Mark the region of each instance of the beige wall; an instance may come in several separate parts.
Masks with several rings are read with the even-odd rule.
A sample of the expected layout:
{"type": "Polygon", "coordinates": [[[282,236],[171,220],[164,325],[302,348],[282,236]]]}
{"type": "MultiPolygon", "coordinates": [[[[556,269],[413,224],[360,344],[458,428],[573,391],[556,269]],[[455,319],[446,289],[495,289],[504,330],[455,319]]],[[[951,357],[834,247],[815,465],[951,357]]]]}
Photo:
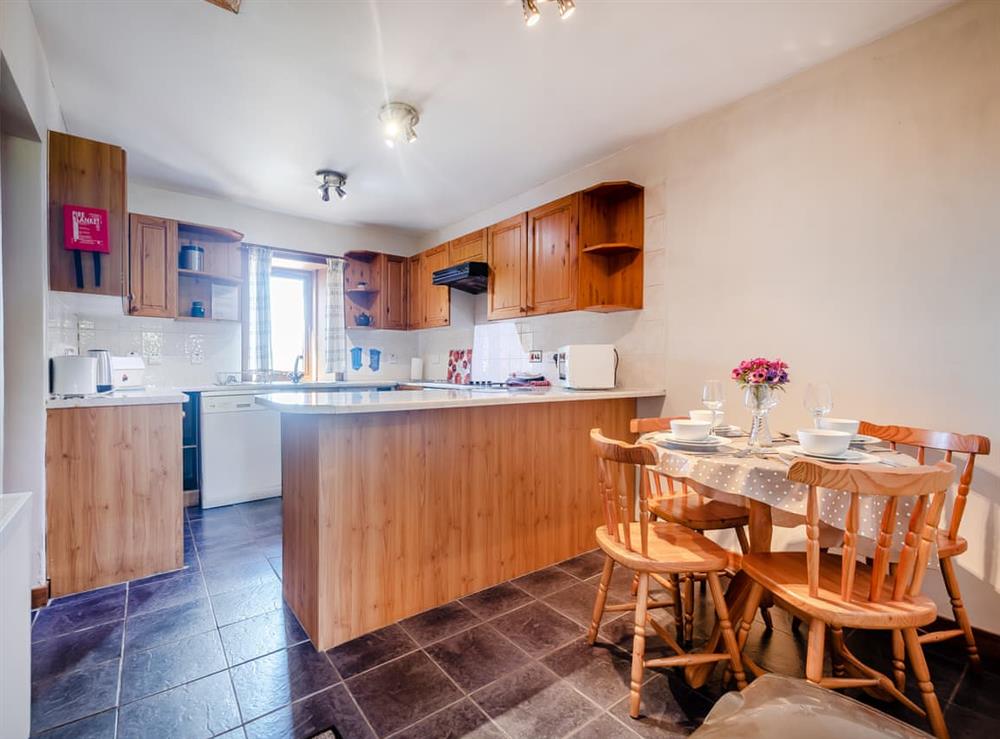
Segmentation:
{"type": "MultiPolygon", "coordinates": [[[[989,435],[1000,446],[1000,10],[1000,2],[964,3],[717,111],[679,125],[618,154],[428,236],[426,244],[443,240],[603,179],[630,178],[647,186],[647,269],[666,285],[634,322],[655,357],[663,346],[662,381],[668,389],[667,412],[696,408],[701,382],[708,377],[724,377],[737,361],[751,355],[779,355],[791,363],[793,383],[774,415],[775,428],[792,430],[808,421],[801,400],[806,382],[818,379],[832,384],[836,415],[989,435]]],[[[980,462],[963,528],[970,550],[959,559],[959,573],[974,623],[1000,634],[1000,448],[980,462]]],[[[731,419],[747,423],[735,386],[730,388],[727,407],[731,419]]],[[[632,327],[623,340],[638,340],[632,327]]],[[[940,596],[939,577],[930,582],[940,596]]]]}

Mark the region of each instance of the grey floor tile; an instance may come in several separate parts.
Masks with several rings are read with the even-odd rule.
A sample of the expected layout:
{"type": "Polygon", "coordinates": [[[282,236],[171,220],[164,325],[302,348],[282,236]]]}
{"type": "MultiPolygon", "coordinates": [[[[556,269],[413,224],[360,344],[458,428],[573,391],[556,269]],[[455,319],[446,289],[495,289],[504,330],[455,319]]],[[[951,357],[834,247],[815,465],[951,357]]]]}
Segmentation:
{"type": "Polygon", "coordinates": [[[375,736],[342,683],[291,704],[249,723],[245,727],[248,739],[302,739],[313,736],[327,729],[333,729],[337,738],[344,739],[370,739],[375,736]]]}
{"type": "Polygon", "coordinates": [[[531,655],[539,656],[567,643],[572,639],[584,635],[584,630],[581,626],[561,615],[545,604],[537,601],[499,617],[489,622],[498,630],[531,655]]]}
{"type": "Polygon", "coordinates": [[[347,681],[348,688],[357,701],[366,718],[380,737],[384,737],[417,721],[461,698],[463,694],[441,670],[423,652],[416,652],[385,664],[347,681]]]}
{"type": "Polygon", "coordinates": [[[164,608],[178,605],[205,597],[207,594],[201,572],[189,571],[185,574],[142,584],[130,585],[128,595],[128,614],[130,618],[164,608]]]}
{"type": "Polygon", "coordinates": [[[455,682],[466,691],[473,691],[493,681],[526,663],[531,658],[487,623],[427,646],[426,651],[455,682]]]}
{"type": "MultiPolygon", "coordinates": [[[[545,603],[585,628],[589,628],[598,591],[598,588],[588,583],[578,583],[570,587],[557,592],[543,599],[545,603]]],[[[609,593],[606,601],[608,605],[622,603],[619,599],[609,593]]],[[[616,613],[606,613],[605,617],[616,615],[616,613]]]]}
{"type": "Polygon", "coordinates": [[[40,610],[32,629],[32,641],[39,641],[97,625],[123,619],[125,614],[125,586],[122,585],[56,600],[46,607],[40,610]]]}
{"type": "Polygon", "coordinates": [[[433,714],[410,727],[392,735],[392,739],[428,739],[432,737],[460,737],[464,739],[504,739],[505,735],[478,706],[468,699],[464,699],[433,714]]]}
{"type": "Polygon", "coordinates": [[[205,565],[203,571],[209,593],[213,595],[268,583],[280,582],[266,558],[262,558],[249,561],[230,564],[220,567],[205,565]]]}
{"type": "Polygon", "coordinates": [[[307,635],[290,609],[285,607],[222,627],[219,629],[229,665],[235,665],[307,640],[307,635]]]}
{"type": "Polygon", "coordinates": [[[457,600],[444,605],[421,613],[398,622],[418,644],[423,645],[439,640],[473,625],[481,620],[457,600]]]}
{"type": "MultiPolygon", "coordinates": [[[[583,639],[579,639],[543,658],[542,662],[579,691],[603,708],[609,707],[629,694],[631,669],[631,655],[612,647],[596,645],[591,647],[583,639]]],[[[644,680],[652,679],[653,673],[646,669],[644,680]]]]}
{"type": "Polygon", "coordinates": [[[120,708],[118,739],[148,739],[152,737],[168,736],[172,739],[202,739],[226,732],[240,726],[241,721],[238,707],[228,673],[220,672],[126,705],[120,708]]]}
{"type": "Polygon", "coordinates": [[[576,577],[582,579],[586,579],[600,574],[603,568],[606,555],[600,549],[596,549],[559,563],[559,567],[576,577]]]}
{"type": "Polygon", "coordinates": [[[417,649],[416,642],[397,624],[393,624],[337,646],[328,651],[331,660],[341,675],[346,679],[390,660],[417,649]]]}
{"type": "Polygon", "coordinates": [[[537,663],[533,663],[508,675],[472,694],[474,700],[512,739],[553,739],[563,736],[587,723],[600,712],[598,707],[579,694],[550,670],[537,663]]]}
{"type": "Polygon", "coordinates": [[[462,603],[478,616],[483,619],[489,619],[514,609],[531,601],[532,597],[520,589],[509,583],[502,584],[483,590],[461,599],[462,603]]]}
{"type": "Polygon", "coordinates": [[[602,713],[595,719],[591,721],[570,735],[569,739],[635,739],[638,735],[608,713],[602,713]]]}
{"type": "Polygon", "coordinates": [[[537,598],[541,598],[563,589],[578,582],[578,580],[563,570],[557,567],[550,567],[527,574],[513,580],[513,584],[537,598]]]}
{"type": "Polygon", "coordinates": [[[238,590],[229,591],[211,596],[214,611],[217,623],[220,627],[269,612],[281,607],[283,603],[281,582],[276,578],[269,581],[238,590]]]}
{"type": "Polygon", "coordinates": [[[31,725],[33,734],[115,707],[119,674],[119,660],[115,659],[72,672],[63,673],[32,684],[31,725]]]}
{"type": "Polygon", "coordinates": [[[208,598],[202,599],[155,611],[128,619],[126,623],[125,640],[125,654],[133,651],[149,649],[159,645],[169,643],[210,630],[216,626],[208,598]]]}
{"type": "Polygon", "coordinates": [[[130,652],[125,656],[122,668],[122,682],[120,700],[122,705],[225,669],[227,665],[218,632],[214,630],[192,636],[147,650],[130,652]]]}
{"type": "Polygon", "coordinates": [[[115,739],[117,715],[117,710],[111,709],[38,734],[39,739],[115,739]]]}
{"type": "Polygon", "coordinates": [[[230,668],[244,721],[252,720],[301,698],[339,682],[339,676],[323,652],[318,652],[307,642],[230,668]]]}
{"type": "Polygon", "coordinates": [[[659,675],[643,685],[641,693],[640,719],[631,719],[629,715],[629,700],[628,696],[612,706],[609,712],[641,736],[654,738],[687,736],[696,728],[695,723],[686,714],[676,700],[665,676],[659,675]]]}
{"type": "Polygon", "coordinates": [[[116,621],[73,632],[35,643],[31,646],[31,678],[33,682],[46,679],[61,673],[80,669],[120,657],[122,649],[122,635],[124,622],[116,621]]]}

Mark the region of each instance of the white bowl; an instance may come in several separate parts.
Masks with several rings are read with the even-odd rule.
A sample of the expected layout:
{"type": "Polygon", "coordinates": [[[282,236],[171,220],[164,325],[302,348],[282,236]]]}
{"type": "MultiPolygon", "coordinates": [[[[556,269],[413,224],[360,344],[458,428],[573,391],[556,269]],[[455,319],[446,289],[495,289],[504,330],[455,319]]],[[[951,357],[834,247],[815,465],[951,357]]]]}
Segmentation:
{"type": "Polygon", "coordinates": [[[859,420],[839,418],[828,418],[824,417],[820,419],[819,426],[820,429],[833,430],[840,431],[851,434],[853,436],[857,435],[859,427],[859,420]]]}
{"type": "Polygon", "coordinates": [[[812,454],[827,456],[843,456],[848,450],[853,434],[848,432],[829,429],[799,429],[797,434],[800,445],[805,452],[812,454]]]}
{"type": "Polygon", "coordinates": [[[671,430],[675,438],[679,440],[692,441],[698,441],[706,439],[709,435],[711,428],[711,422],[680,419],[671,421],[671,430]]]}
{"type": "MultiPolygon", "coordinates": [[[[713,425],[713,411],[697,409],[689,411],[689,416],[691,420],[706,422],[713,425]]],[[[724,426],[724,411],[718,411],[714,413],[714,426],[724,426]]]]}

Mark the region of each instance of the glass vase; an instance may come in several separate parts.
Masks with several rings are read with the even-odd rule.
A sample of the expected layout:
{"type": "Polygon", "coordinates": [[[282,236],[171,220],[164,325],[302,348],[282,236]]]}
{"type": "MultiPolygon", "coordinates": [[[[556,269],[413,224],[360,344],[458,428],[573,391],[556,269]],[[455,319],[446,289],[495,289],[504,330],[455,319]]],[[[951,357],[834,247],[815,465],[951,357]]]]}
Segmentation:
{"type": "Polygon", "coordinates": [[[758,452],[773,445],[768,423],[768,415],[771,409],[777,405],[778,399],[774,388],[768,385],[763,384],[759,385],[750,385],[746,387],[744,398],[744,404],[752,412],[752,422],[748,447],[751,452],[758,452]]]}

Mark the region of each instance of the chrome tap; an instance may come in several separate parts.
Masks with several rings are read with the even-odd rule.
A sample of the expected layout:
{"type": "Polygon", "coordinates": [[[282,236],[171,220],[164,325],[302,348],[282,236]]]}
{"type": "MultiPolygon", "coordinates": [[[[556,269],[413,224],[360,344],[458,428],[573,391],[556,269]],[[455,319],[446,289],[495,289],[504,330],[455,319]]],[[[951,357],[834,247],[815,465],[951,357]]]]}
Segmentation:
{"type": "Polygon", "coordinates": [[[299,370],[300,363],[304,360],[303,355],[298,355],[295,361],[294,368],[289,375],[290,381],[294,384],[298,384],[304,376],[304,373],[299,370]]]}

